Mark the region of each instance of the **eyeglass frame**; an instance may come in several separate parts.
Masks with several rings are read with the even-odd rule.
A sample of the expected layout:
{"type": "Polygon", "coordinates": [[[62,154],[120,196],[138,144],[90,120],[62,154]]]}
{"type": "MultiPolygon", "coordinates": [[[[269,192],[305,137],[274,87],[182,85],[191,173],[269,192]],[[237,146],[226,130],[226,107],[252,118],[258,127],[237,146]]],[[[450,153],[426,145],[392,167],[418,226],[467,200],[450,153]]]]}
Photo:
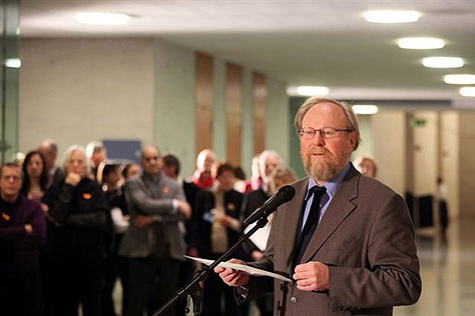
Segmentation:
{"type": "Polygon", "coordinates": [[[314,138],[317,132],[319,132],[320,136],[325,139],[328,139],[336,137],[336,133],[341,131],[348,132],[354,132],[354,130],[349,128],[341,129],[339,129],[331,127],[324,127],[320,129],[315,129],[311,127],[305,127],[297,131],[297,132],[300,136],[301,137],[309,140],[314,138]],[[326,135],[329,133],[331,135],[326,135]],[[308,131],[311,130],[311,132],[308,131]]]}

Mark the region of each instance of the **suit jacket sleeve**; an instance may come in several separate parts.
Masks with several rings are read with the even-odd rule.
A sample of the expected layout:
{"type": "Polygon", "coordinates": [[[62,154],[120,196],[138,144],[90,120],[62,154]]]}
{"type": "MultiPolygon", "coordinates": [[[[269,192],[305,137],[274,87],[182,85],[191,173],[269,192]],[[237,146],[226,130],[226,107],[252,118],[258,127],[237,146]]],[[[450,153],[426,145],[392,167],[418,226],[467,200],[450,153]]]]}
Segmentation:
{"type": "Polygon", "coordinates": [[[415,244],[413,224],[405,203],[399,195],[394,194],[391,198],[378,209],[370,231],[365,232],[369,235],[366,256],[367,265],[363,267],[330,266],[330,287],[329,294],[332,305],[337,309],[348,309],[353,310],[378,307],[412,304],[418,300],[421,290],[421,280],[419,274],[419,266],[415,244]]]}
{"type": "Polygon", "coordinates": [[[183,216],[179,213],[177,213],[173,206],[173,199],[184,201],[186,201],[183,191],[179,186],[164,180],[161,181],[165,183],[166,189],[161,191],[167,192],[158,197],[155,197],[150,194],[144,183],[139,177],[128,182],[126,186],[126,192],[127,202],[131,205],[131,209],[138,209],[142,214],[147,215],[175,216],[182,220],[183,216]]]}

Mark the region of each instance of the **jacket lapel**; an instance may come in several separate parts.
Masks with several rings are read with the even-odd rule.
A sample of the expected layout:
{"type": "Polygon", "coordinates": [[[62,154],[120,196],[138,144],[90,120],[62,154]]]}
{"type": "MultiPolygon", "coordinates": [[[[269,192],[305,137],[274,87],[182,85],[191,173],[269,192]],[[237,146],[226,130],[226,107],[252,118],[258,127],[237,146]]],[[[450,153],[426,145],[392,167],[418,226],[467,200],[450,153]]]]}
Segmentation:
{"type": "Polygon", "coordinates": [[[302,258],[302,262],[308,262],[313,257],[314,257],[319,250],[338,227],[354,210],[357,206],[351,201],[358,196],[357,190],[360,173],[352,166],[348,172],[345,178],[342,182],[336,194],[333,198],[314,234],[308,245],[302,258]]]}

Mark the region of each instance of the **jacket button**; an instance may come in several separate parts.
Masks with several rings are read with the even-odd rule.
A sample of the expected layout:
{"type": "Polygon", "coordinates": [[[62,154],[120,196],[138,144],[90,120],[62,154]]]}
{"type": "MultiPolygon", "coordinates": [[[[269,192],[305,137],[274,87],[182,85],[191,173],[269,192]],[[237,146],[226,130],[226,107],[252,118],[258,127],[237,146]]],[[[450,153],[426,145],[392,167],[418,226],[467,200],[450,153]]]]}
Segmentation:
{"type": "Polygon", "coordinates": [[[294,304],[298,302],[298,299],[295,297],[291,297],[290,299],[291,303],[293,303],[294,304]]]}

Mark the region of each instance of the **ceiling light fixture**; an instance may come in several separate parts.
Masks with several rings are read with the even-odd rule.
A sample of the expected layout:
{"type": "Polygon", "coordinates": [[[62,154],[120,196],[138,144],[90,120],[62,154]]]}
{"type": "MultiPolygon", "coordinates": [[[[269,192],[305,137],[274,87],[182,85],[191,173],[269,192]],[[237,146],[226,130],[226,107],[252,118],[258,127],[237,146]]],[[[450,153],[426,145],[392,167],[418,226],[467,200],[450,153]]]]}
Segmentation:
{"type": "Polygon", "coordinates": [[[376,114],[378,112],[378,108],[376,105],[368,104],[355,104],[357,105],[353,105],[352,108],[355,114],[359,114],[366,115],[376,114]]]}
{"type": "Polygon", "coordinates": [[[297,87],[297,92],[299,95],[306,96],[324,96],[328,95],[329,91],[330,90],[326,87],[322,86],[301,86],[297,87]]]}
{"type": "Polygon", "coordinates": [[[475,75],[471,74],[454,74],[450,75],[445,75],[444,78],[444,82],[448,84],[461,84],[468,85],[475,84],[475,75]]]}
{"type": "Polygon", "coordinates": [[[120,13],[98,12],[82,12],[75,15],[76,21],[83,24],[96,25],[123,25],[128,23],[130,16],[125,14],[120,13]]]}
{"type": "Polygon", "coordinates": [[[462,58],[458,57],[427,57],[422,60],[422,64],[426,67],[431,68],[459,68],[463,66],[464,65],[464,61],[462,58]]]}
{"type": "Polygon", "coordinates": [[[373,11],[368,11],[363,14],[364,17],[367,22],[376,23],[404,23],[415,22],[420,19],[421,14],[417,11],[399,10],[377,10],[373,11]]]}
{"type": "Polygon", "coordinates": [[[21,66],[21,60],[18,58],[9,58],[5,60],[5,66],[9,68],[20,68],[21,66]]]}
{"type": "Polygon", "coordinates": [[[410,37],[406,38],[402,38],[397,41],[397,43],[400,48],[407,49],[437,49],[442,48],[446,45],[445,44],[444,40],[438,38],[422,37],[410,37]]]}
{"type": "Polygon", "coordinates": [[[475,97],[475,87],[461,87],[459,91],[460,95],[467,97],[475,97]]]}

